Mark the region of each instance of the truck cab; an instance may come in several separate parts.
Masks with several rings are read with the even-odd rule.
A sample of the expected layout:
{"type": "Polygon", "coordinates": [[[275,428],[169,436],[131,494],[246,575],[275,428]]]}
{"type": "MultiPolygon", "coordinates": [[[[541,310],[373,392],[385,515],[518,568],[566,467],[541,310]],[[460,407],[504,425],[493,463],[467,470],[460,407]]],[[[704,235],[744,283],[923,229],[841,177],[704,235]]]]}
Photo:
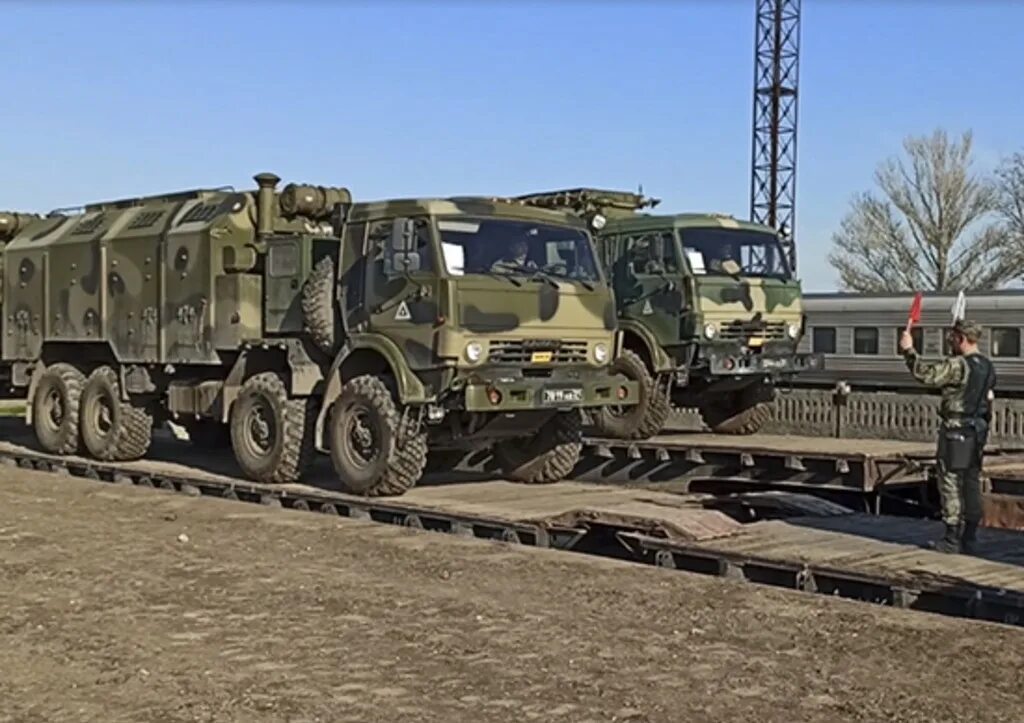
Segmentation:
{"type": "Polygon", "coordinates": [[[597,426],[609,436],[640,438],[659,433],[673,405],[698,409],[708,428],[721,433],[753,433],[767,420],[776,385],[807,368],[816,368],[822,362],[817,355],[796,353],[803,330],[800,284],[791,273],[776,232],[767,227],[711,213],[659,214],[639,212],[658,203],[639,194],[589,189],[575,189],[520,197],[524,202],[549,207],[569,208],[600,226],[597,238],[602,259],[612,277],[625,350],[618,363],[619,370],[642,382],[641,406],[617,414],[613,407],[597,415],[597,426]]]}

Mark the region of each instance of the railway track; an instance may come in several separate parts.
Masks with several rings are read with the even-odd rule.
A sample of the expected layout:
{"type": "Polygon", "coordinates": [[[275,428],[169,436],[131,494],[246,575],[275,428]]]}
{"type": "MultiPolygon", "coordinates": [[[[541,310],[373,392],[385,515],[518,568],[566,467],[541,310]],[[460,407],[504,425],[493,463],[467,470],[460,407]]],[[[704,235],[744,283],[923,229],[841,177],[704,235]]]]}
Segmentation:
{"type": "Polygon", "coordinates": [[[531,487],[467,476],[424,480],[423,485],[398,498],[362,498],[331,491],[327,466],[314,470],[312,485],[266,486],[234,477],[227,459],[206,459],[202,468],[175,461],[188,458],[188,444],[163,438],[154,444],[154,460],[106,464],[84,459],[52,457],[11,441],[0,444],[0,464],[105,482],[354,518],[470,537],[605,556],[655,566],[893,606],[1014,625],[1024,625],[1024,535],[1004,530],[985,530],[979,557],[947,557],[921,548],[938,530],[933,521],[854,512],[815,496],[789,491],[749,491],[724,495],[667,492],[642,486],[570,482],[531,487]]]}

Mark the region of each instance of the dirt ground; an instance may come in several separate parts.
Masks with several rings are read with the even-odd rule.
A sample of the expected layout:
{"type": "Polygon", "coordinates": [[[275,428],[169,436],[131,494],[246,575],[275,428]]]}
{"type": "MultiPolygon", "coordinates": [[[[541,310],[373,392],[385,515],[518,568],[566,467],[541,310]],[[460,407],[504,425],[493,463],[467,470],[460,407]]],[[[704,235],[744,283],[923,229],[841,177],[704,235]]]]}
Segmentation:
{"type": "Polygon", "coordinates": [[[5,469],[0,480],[0,721],[523,721],[1024,721],[1024,630],[891,609],[543,550],[524,549],[375,524],[5,469]]]}

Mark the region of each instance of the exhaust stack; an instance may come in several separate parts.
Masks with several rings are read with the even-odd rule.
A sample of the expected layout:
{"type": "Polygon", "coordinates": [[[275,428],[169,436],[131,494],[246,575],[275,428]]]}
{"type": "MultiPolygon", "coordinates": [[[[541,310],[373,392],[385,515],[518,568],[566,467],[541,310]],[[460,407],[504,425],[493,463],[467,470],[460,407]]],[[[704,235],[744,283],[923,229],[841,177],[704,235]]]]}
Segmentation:
{"type": "Polygon", "coordinates": [[[277,202],[275,189],[281,178],[272,173],[260,173],[253,177],[258,186],[257,197],[257,235],[261,238],[272,235],[273,233],[277,202]]]}

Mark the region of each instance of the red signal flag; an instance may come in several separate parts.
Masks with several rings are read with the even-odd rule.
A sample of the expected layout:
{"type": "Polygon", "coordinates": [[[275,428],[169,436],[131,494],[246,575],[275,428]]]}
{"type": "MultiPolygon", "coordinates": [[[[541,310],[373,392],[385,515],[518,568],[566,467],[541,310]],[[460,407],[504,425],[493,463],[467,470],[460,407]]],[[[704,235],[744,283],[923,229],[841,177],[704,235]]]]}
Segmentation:
{"type": "Polygon", "coordinates": [[[907,330],[911,329],[913,325],[920,322],[923,298],[923,292],[916,292],[914,297],[912,303],[908,317],[907,330]]]}

